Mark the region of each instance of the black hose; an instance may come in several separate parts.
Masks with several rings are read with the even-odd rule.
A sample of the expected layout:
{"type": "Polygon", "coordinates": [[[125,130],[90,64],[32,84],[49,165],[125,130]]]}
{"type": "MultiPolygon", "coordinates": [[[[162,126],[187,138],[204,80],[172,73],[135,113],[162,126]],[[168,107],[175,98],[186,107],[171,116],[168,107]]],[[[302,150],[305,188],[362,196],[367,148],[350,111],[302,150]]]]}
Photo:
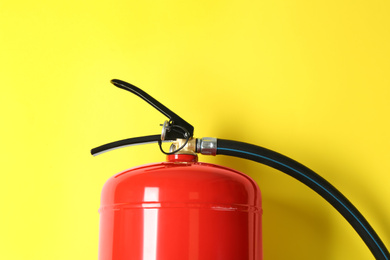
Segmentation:
{"type": "Polygon", "coordinates": [[[331,204],[352,226],[364,241],[376,259],[385,260],[389,260],[390,256],[389,252],[379,237],[364,217],[350,201],[332,185],[323,178],[305,166],[283,155],[265,148],[246,143],[221,139],[217,139],[217,154],[233,156],[251,160],[264,164],[279,170],[291,176],[300,181],[315,191],[331,204]]]}

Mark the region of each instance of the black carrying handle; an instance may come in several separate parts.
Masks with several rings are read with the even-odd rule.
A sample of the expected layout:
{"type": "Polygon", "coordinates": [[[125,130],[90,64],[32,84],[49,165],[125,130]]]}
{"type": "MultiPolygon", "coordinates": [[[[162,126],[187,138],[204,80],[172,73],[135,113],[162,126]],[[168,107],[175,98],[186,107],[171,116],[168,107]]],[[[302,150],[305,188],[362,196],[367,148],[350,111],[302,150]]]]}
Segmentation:
{"type": "Polygon", "coordinates": [[[152,135],[148,136],[145,136],[133,138],[130,138],[117,141],[105,144],[95,148],[91,149],[91,154],[95,156],[105,152],[119,148],[130,146],[132,145],[145,144],[157,142],[161,139],[161,135],[152,135]]]}
{"type": "MultiPolygon", "coordinates": [[[[110,82],[117,87],[128,91],[136,95],[144,100],[160,112],[170,120],[164,127],[164,141],[170,141],[175,140],[179,138],[183,138],[188,140],[193,137],[194,127],[172,111],[144,91],[137,87],[127,82],[118,79],[114,79],[110,82]]],[[[130,138],[121,140],[102,145],[91,150],[91,155],[96,155],[118,148],[139,144],[143,144],[155,142],[158,142],[161,149],[161,135],[151,135],[142,137],[130,138]]]]}

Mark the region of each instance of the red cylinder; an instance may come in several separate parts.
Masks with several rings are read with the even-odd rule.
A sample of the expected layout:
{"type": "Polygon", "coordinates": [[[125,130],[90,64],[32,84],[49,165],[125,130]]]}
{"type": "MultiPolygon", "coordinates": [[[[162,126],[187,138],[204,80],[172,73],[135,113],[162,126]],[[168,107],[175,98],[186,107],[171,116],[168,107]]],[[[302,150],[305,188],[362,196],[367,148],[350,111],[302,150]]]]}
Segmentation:
{"type": "Polygon", "coordinates": [[[110,178],[103,187],[101,200],[100,219],[99,260],[254,260],[262,260],[261,219],[262,212],[260,191],[256,183],[249,176],[234,170],[216,165],[197,162],[197,157],[193,155],[173,155],[168,157],[168,162],[145,165],[124,171],[110,178]]]}

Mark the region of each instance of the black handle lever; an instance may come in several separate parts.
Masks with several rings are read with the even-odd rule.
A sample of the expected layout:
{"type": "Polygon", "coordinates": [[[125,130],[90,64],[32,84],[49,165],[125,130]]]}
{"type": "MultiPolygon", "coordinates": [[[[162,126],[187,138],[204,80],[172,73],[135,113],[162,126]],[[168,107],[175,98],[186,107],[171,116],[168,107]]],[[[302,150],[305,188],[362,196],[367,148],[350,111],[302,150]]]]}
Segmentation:
{"type": "Polygon", "coordinates": [[[170,141],[175,140],[178,138],[183,138],[187,140],[193,137],[194,127],[158,101],[145,92],[139,88],[131,84],[121,80],[114,79],[110,82],[119,88],[126,90],[136,95],[144,100],[164,115],[170,120],[164,124],[163,129],[163,136],[159,135],[153,135],[126,139],[106,144],[95,148],[91,150],[91,154],[95,155],[114,149],[122,147],[131,145],[148,143],[155,142],[159,143],[161,150],[161,143],[162,139],[166,141],[170,141]]]}
{"type": "MultiPolygon", "coordinates": [[[[175,113],[162,104],[154,98],[139,88],[131,84],[121,80],[114,79],[110,82],[119,88],[126,90],[136,95],[144,100],[164,115],[169,119],[169,126],[177,126],[180,128],[184,128],[188,133],[190,138],[193,136],[194,128],[193,126],[180,117],[175,113]]],[[[183,138],[183,134],[179,132],[175,131],[168,131],[165,136],[166,141],[167,140],[179,138],[183,138]]]]}

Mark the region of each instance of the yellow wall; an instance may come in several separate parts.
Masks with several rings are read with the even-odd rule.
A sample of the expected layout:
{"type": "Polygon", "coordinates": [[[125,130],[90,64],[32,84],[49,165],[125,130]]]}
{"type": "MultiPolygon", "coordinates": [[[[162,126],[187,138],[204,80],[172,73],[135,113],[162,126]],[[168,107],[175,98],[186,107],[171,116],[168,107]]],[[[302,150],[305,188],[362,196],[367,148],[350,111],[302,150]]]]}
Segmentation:
{"type": "MultiPolygon", "coordinates": [[[[1,117],[0,259],[14,260],[18,259],[41,260],[97,259],[100,190],[106,179],[117,172],[137,165],[164,160],[156,145],[141,146],[114,151],[94,158],[89,153],[89,149],[104,143],[130,137],[159,133],[164,117],[137,97],[111,86],[109,79],[118,78],[138,85],[194,125],[196,137],[211,136],[255,143],[285,154],[305,164],[319,173],[341,190],[363,213],[385,242],[390,247],[390,133],[389,113],[390,109],[390,5],[388,1],[282,1],[149,1],[38,1],[1,1],[0,6],[0,109],[1,117]]],[[[267,260],[288,259],[373,259],[369,251],[347,222],[319,196],[293,179],[267,167],[238,159],[201,157],[201,160],[236,168],[254,177],[262,189],[264,202],[264,255],[267,260]]]]}

